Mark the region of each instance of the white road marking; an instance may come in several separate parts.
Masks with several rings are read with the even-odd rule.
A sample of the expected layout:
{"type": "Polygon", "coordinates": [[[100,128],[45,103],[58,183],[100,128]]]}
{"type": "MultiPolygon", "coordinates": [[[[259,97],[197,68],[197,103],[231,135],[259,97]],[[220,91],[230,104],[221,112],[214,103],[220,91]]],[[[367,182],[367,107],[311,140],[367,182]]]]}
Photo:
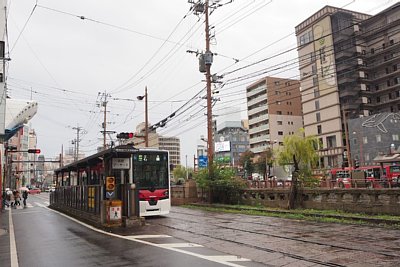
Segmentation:
{"type": "Polygon", "coordinates": [[[14,229],[12,217],[12,210],[10,210],[9,213],[9,223],[10,241],[10,253],[11,263],[11,267],[18,267],[19,265],[18,260],[18,256],[16,247],[16,243],[15,238],[14,229]]]}
{"type": "Polygon", "coordinates": [[[34,207],[31,203],[27,203],[27,207],[30,208],[34,207]]]}
{"type": "Polygon", "coordinates": [[[235,256],[229,256],[231,255],[216,257],[218,256],[207,256],[173,247],[162,247],[166,244],[157,244],[135,238],[132,236],[121,236],[116,234],[110,233],[103,231],[69,216],[58,211],[45,207],[45,208],[50,210],[63,216],[96,232],[111,236],[118,238],[129,240],[140,243],[168,250],[177,252],[199,258],[218,263],[228,266],[237,267],[245,267],[242,265],[236,264],[231,262],[227,262],[226,259],[228,259],[231,261],[252,261],[246,258],[242,258],[235,256]]]}
{"type": "Polygon", "coordinates": [[[199,247],[203,247],[203,246],[198,244],[192,243],[164,243],[166,244],[161,244],[159,245],[163,247],[164,248],[182,248],[199,247]]]}
{"type": "Polygon", "coordinates": [[[172,236],[166,235],[131,235],[133,236],[128,236],[131,237],[133,239],[141,239],[156,238],[168,238],[172,236]]]}
{"type": "Polygon", "coordinates": [[[237,256],[229,255],[224,255],[222,256],[205,256],[210,259],[209,260],[218,262],[222,262],[239,261],[249,261],[249,259],[243,258],[237,256]]]}

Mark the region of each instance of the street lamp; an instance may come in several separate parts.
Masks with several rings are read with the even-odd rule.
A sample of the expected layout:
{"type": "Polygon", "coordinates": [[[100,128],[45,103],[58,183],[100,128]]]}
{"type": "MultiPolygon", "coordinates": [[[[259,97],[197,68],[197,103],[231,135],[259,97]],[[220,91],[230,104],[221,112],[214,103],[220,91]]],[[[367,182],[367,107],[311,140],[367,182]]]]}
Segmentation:
{"type": "Polygon", "coordinates": [[[142,96],[137,96],[137,99],[141,101],[141,100],[145,99],[145,147],[148,147],[148,102],[147,85],[145,88],[145,94],[142,96]]]}

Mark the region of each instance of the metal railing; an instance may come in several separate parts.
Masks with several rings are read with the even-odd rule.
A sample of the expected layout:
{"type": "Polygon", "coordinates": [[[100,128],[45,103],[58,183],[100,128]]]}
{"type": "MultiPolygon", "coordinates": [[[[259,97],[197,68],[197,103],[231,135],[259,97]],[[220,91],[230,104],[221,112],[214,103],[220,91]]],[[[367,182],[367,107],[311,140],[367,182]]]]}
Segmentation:
{"type": "Polygon", "coordinates": [[[56,188],[56,190],[50,194],[50,205],[60,206],[64,206],[70,208],[82,211],[95,214],[100,214],[101,208],[101,185],[86,185],[84,186],[67,186],[56,188]]]}

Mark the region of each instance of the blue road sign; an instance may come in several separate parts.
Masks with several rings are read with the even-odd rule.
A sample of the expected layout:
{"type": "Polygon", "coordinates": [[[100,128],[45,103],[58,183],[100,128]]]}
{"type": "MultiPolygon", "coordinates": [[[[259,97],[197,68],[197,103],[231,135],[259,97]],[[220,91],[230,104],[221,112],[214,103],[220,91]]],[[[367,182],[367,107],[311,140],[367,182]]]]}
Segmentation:
{"type": "Polygon", "coordinates": [[[199,168],[204,168],[208,166],[208,160],[207,156],[199,156],[198,159],[198,164],[199,168]]]}

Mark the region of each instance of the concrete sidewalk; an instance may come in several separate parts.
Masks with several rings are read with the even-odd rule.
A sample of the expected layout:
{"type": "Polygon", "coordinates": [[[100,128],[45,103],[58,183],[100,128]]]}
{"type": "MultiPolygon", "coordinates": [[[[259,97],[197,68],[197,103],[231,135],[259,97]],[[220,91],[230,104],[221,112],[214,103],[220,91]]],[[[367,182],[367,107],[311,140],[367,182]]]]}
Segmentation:
{"type": "Polygon", "coordinates": [[[0,213],[0,266],[11,266],[10,249],[10,242],[9,221],[9,212],[11,212],[7,209],[8,210],[1,210],[0,213]]]}

